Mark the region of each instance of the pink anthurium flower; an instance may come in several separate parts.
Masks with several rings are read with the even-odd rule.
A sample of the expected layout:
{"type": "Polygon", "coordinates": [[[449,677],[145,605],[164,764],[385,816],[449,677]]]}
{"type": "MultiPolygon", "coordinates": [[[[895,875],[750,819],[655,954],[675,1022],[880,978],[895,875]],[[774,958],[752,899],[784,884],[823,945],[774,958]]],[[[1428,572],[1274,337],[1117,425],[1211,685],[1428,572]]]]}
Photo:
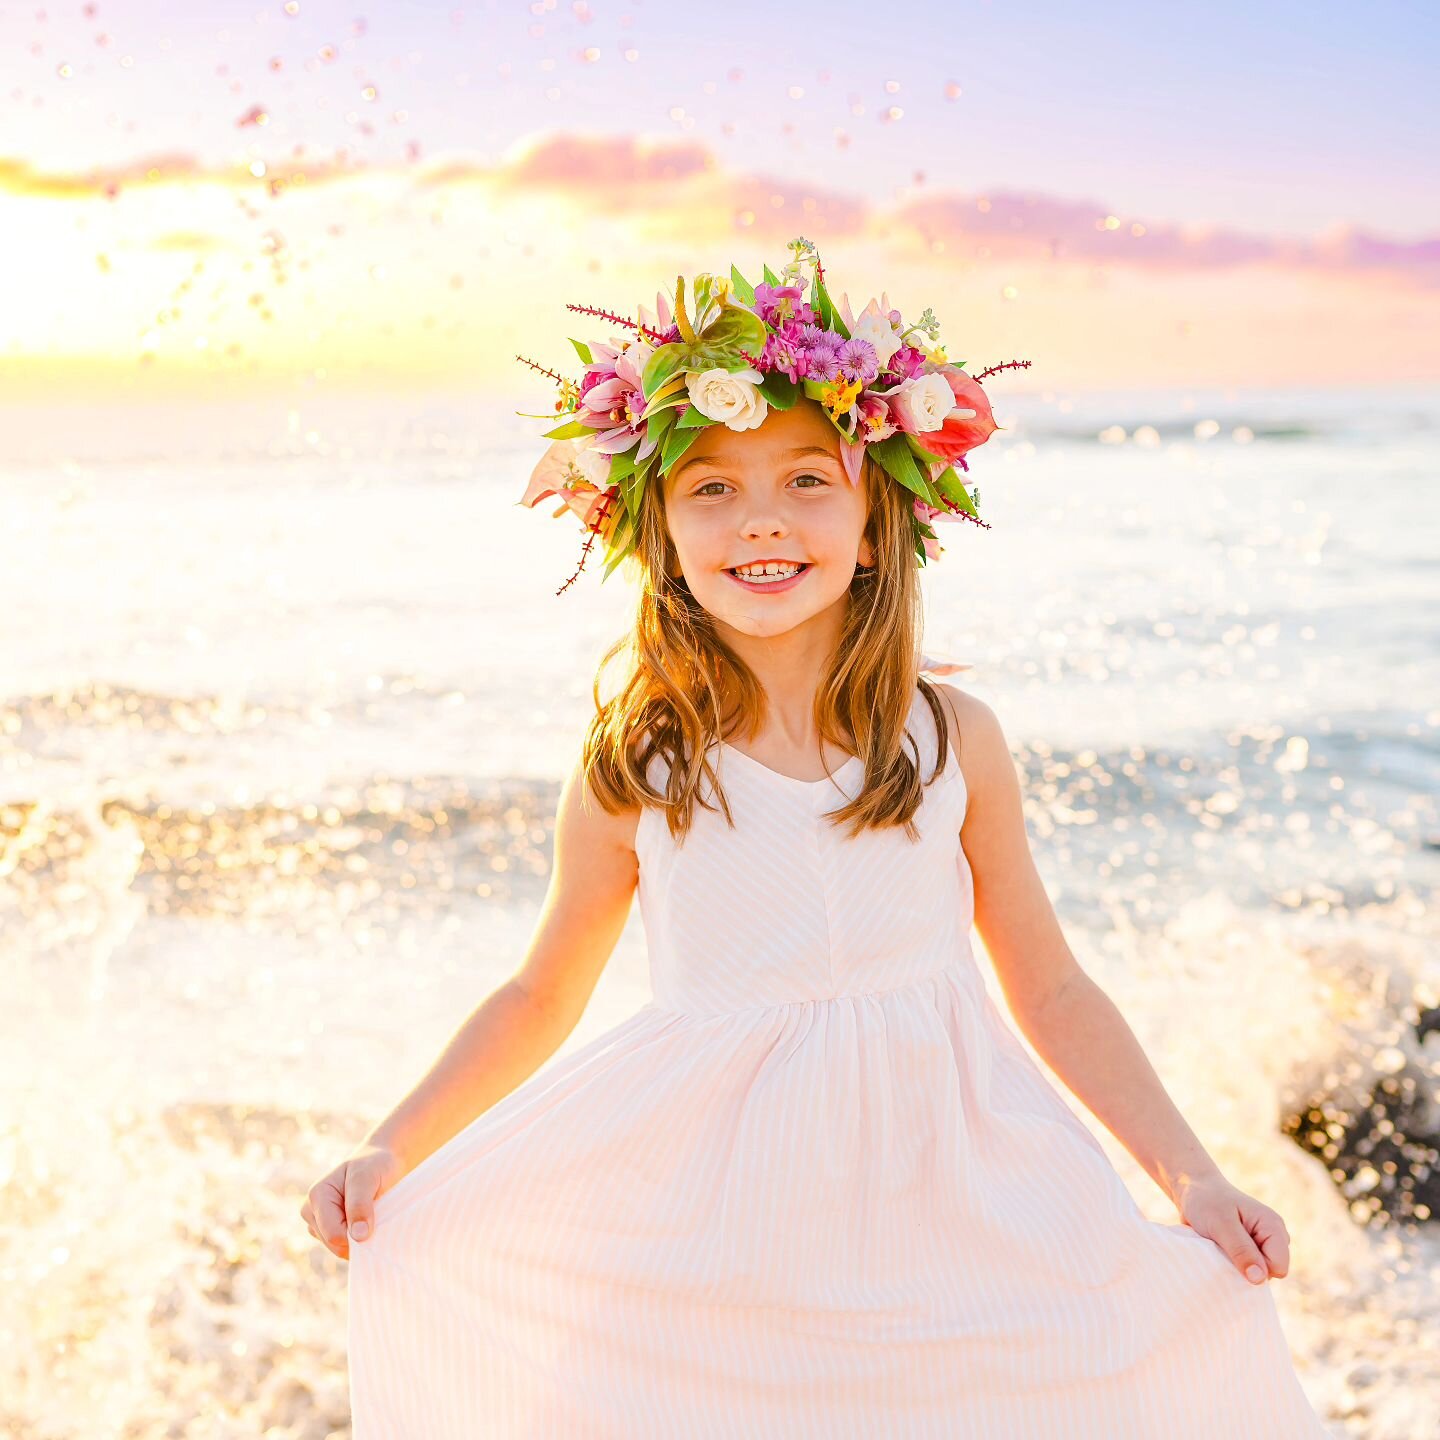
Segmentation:
{"type": "Polygon", "coordinates": [[[576,514],[588,529],[595,529],[608,483],[609,456],[599,452],[592,446],[581,447],[573,438],[553,441],[535,467],[519,504],[532,508],[549,496],[557,496],[564,502],[552,513],[558,518],[567,508],[576,514]]]}

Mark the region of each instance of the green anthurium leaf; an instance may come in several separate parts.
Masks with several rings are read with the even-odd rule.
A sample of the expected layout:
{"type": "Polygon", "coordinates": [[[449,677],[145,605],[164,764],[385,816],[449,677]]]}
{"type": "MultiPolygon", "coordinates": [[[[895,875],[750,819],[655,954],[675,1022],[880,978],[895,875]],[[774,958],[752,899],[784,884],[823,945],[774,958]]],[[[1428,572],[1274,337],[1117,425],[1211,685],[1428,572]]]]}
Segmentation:
{"type": "Polygon", "coordinates": [[[965,486],[954,467],[950,466],[936,477],[934,484],[942,495],[974,518],[978,518],[978,512],[965,486]]]}
{"type": "Polygon", "coordinates": [[[751,363],[741,352],[746,351],[758,357],[764,347],[768,332],[758,316],[738,306],[726,306],[716,320],[693,342],[676,342],[658,348],[650,357],[642,377],[642,387],[645,395],[653,400],[660,390],[682,372],[689,374],[719,368],[733,373],[750,367],[751,363]]]}
{"type": "Polygon", "coordinates": [[[753,287],[741,274],[736,266],[732,264],[731,273],[731,279],[735,294],[745,305],[753,305],[755,296],[753,287]]]}
{"type": "Polygon", "coordinates": [[[740,306],[727,305],[716,319],[697,339],[697,347],[711,354],[733,354],[738,363],[732,368],[740,368],[749,363],[735,353],[742,349],[758,355],[766,342],[768,331],[763,321],[751,311],[740,306]]]}
{"type": "Polygon", "coordinates": [[[771,408],[782,411],[791,409],[802,392],[802,384],[792,381],[781,372],[773,371],[767,373],[757,387],[771,408]]]}
{"type": "Polygon", "coordinates": [[[921,473],[904,433],[900,432],[891,436],[885,440],[868,446],[868,451],[892,477],[923,498],[926,493],[926,477],[921,473]]]}
{"type": "Polygon", "coordinates": [[[552,439],[560,439],[579,438],[597,433],[593,427],[580,421],[571,421],[545,433],[543,438],[552,439]]]}
{"type": "Polygon", "coordinates": [[[692,402],[677,421],[677,427],[685,429],[701,429],[719,423],[704,414],[692,402]]]}
{"type": "Polygon", "coordinates": [[[571,338],[571,343],[576,350],[581,360],[588,365],[594,362],[591,350],[587,343],[571,338]]]}
{"type": "Polygon", "coordinates": [[[770,268],[767,263],[763,268],[764,282],[773,287],[778,287],[780,283],[779,279],[770,268]]]}

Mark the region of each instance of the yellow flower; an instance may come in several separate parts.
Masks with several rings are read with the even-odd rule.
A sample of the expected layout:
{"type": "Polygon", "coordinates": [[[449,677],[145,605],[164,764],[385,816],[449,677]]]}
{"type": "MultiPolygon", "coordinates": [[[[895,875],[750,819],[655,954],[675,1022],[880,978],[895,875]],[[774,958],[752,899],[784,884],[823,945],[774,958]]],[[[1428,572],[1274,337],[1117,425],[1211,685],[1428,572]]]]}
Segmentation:
{"type": "Polygon", "coordinates": [[[948,358],[943,346],[937,346],[927,352],[927,356],[930,361],[938,365],[943,365],[948,363],[948,358]]]}
{"type": "Polygon", "coordinates": [[[863,386],[863,382],[857,380],[847,382],[838,380],[825,384],[822,390],[822,404],[834,416],[849,411],[863,386]]]}

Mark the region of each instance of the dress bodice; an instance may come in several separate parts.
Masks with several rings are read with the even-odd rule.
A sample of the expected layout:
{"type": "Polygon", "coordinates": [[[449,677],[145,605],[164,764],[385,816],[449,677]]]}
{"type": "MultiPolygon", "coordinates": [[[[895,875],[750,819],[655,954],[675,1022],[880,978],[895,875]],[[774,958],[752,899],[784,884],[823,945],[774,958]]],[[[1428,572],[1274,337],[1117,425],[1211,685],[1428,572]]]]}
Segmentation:
{"type": "MultiPolygon", "coordinates": [[[[636,830],[640,903],[656,1003],[667,1008],[712,1014],[894,989],[924,979],[968,953],[973,909],[972,877],[959,837],[967,802],[963,775],[951,747],[912,818],[918,837],[912,840],[900,825],[854,835],[825,816],[859,791],[863,762],[853,756],[826,778],[808,782],[778,773],[722,741],[710,750],[736,824],[731,829],[722,812],[696,805],[689,834],[677,845],[657,807],[643,808],[636,830]]],[[[931,710],[917,684],[907,721],[924,781],[935,766],[939,736],[931,710]]],[[[663,760],[655,756],[649,779],[663,791],[663,760]]]]}

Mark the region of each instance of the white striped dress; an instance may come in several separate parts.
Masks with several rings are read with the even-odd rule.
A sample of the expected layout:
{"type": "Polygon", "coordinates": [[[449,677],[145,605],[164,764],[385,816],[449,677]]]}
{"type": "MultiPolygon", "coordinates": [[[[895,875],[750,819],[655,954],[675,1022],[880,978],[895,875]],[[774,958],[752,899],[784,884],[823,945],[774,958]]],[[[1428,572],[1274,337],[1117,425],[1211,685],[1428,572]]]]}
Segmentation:
{"type": "MultiPolygon", "coordinates": [[[[638,825],[639,899],[651,960],[654,1001],[585,1046],[543,1068],[378,1197],[373,1237],[349,1245],[349,1370],[355,1440],[721,1440],[891,1440],[1313,1440],[1326,1434],[1297,1381],[1269,1284],[1251,1285],[1211,1241],[1185,1226],[1146,1220],[1102,1149],[1034,1063],[987,994],[971,950],[972,875],[959,841],[967,793],[953,752],[916,813],[917,842],[895,828],[848,838],[823,817],[860,784],[858,757],[817,783],[795,780],[722,743],[716,753],[737,829],[703,808],[679,847],[654,809],[638,825]]],[[[909,724],[927,777],[937,752],[933,716],[917,687],[909,724]]]]}

